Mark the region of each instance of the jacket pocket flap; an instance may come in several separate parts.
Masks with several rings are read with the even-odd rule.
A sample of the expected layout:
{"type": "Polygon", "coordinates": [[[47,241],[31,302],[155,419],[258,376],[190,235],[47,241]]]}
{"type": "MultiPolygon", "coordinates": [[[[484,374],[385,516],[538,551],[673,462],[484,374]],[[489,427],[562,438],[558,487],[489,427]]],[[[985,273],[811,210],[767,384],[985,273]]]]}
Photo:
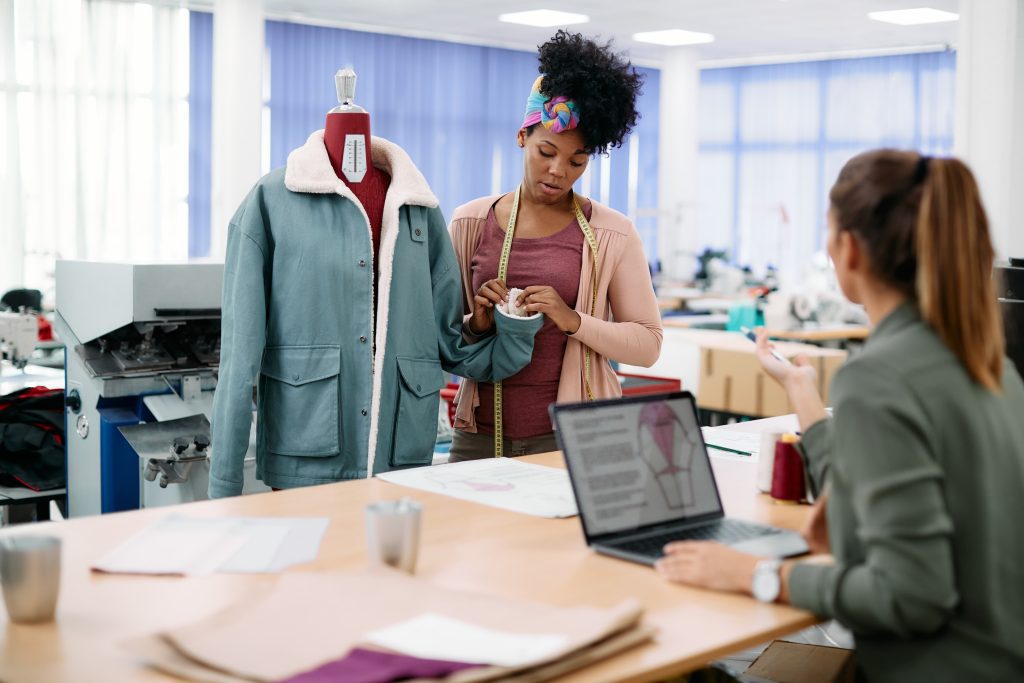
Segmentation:
{"type": "Polygon", "coordinates": [[[445,386],[444,376],[439,361],[434,360],[397,357],[398,366],[403,381],[408,390],[418,397],[423,397],[439,391],[445,386]]]}
{"type": "Polygon", "coordinates": [[[268,347],[265,352],[261,372],[265,376],[296,386],[329,378],[338,375],[340,371],[340,346],[289,346],[287,347],[268,347]]]}

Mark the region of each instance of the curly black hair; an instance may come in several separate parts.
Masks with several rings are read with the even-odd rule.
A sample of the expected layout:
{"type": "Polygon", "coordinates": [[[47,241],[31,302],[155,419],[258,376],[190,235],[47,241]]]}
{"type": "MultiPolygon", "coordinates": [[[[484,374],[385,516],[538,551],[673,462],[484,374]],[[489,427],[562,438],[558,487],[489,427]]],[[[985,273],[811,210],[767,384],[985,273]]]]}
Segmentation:
{"type": "Polygon", "coordinates": [[[553,38],[539,47],[539,72],[544,76],[540,91],[549,97],[564,96],[575,101],[580,113],[579,129],[589,153],[603,154],[611,147],[620,147],[641,116],[636,109],[636,98],[642,92],[643,76],[637,73],[629,61],[613,51],[611,41],[601,44],[578,33],[571,33],[563,29],[558,31],[553,38]]]}

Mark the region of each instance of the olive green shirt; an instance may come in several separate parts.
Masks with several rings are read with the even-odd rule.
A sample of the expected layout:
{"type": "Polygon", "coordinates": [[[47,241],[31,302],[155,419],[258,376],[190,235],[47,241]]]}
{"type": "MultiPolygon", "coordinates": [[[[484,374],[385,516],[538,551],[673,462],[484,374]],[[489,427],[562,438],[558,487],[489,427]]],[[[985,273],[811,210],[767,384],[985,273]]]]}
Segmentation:
{"type": "Polygon", "coordinates": [[[885,318],[873,332],[863,351],[841,368],[833,383],[834,418],[816,423],[803,436],[803,450],[814,487],[829,483],[827,517],[835,565],[797,563],[789,578],[791,604],[840,621],[856,635],[858,665],[870,681],[1007,681],[1024,676],[1024,386],[1012,363],[1004,361],[1003,391],[995,394],[972,381],[962,365],[911,305],[904,305],[885,318]]]}

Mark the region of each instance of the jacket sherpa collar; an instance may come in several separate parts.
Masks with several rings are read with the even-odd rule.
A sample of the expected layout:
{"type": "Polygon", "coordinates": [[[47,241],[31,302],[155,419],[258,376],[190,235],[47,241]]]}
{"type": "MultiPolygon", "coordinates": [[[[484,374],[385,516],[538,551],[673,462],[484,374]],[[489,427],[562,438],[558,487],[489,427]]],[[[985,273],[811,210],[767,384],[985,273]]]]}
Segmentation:
{"type": "MultiPolygon", "coordinates": [[[[311,134],[304,145],[288,154],[284,185],[293,192],[324,194],[336,193],[355,201],[355,196],[344,182],[338,178],[331,165],[324,142],[324,130],[318,130],[311,134]]],[[[397,205],[414,205],[433,208],[438,206],[438,201],[425,179],[404,150],[386,139],[374,136],[371,140],[372,163],[375,167],[388,173],[392,177],[388,193],[388,202],[397,205]]]]}

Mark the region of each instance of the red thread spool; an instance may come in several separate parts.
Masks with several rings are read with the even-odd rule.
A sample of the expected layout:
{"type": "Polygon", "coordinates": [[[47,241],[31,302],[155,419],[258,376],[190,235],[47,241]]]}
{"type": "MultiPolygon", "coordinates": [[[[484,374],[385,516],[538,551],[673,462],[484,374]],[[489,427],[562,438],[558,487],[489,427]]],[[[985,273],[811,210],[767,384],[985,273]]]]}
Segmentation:
{"type": "Polygon", "coordinates": [[[804,466],[803,461],[795,446],[797,439],[794,434],[785,434],[776,444],[774,456],[774,462],[771,491],[770,496],[778,502],[789,503],[797,503],[805,499],[805,489],[804,466]]]}

